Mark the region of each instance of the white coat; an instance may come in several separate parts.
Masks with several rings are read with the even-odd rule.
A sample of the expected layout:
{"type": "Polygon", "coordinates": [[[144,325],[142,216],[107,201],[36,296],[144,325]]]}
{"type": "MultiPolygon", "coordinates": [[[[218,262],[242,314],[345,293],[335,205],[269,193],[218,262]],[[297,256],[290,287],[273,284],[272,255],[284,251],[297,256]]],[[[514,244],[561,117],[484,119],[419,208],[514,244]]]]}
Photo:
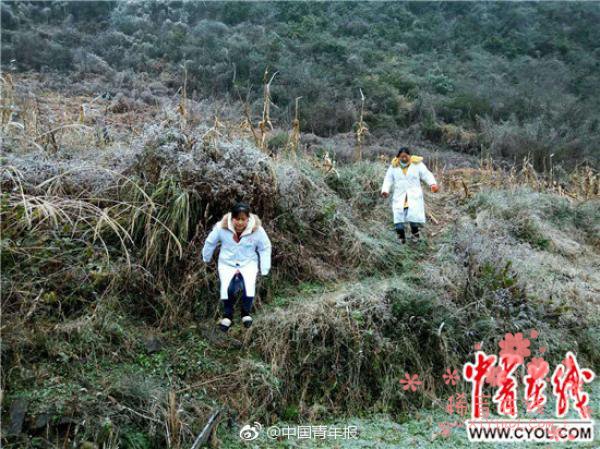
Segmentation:
{"type": "Polygon", "coordinates": [[[255,287],[260,258],[261,275],[267,275],[271,266],[271,243],[265,231],[261,225],[260,219],[255,214],[250,214],[248,225],[241,235],[239,243],[234,240],[234,230],[231,213],[227,213],[213,228],[206,240],[202,252],[203,261],[207,263],[211,260],[216,247],[221,244],[218,262],[218,269],[220,281],[220,299],[224,300],[228,299],[228,287],[237,270],[239,270],[243,277],[247,296],[251,297],[255,296],[255,287]]]}
{"type": "Polygon", "coordinates": [[[419,223],[425,223],[425,218],[424,197],[421,185],[422,180],[430,186],[437,183],[433,175],[422,162],[422,158],[417,156],[412,156],[411,160],[405,175],[395,157],[386,173],[382,188],[382,193],[390,193],[390,189],[393,188],[392,208],[394,219],[394,223],[408,222],[419,223]],[[409,205],[405,221],[404,210],[405,199],[407,199],[409,205]]]}

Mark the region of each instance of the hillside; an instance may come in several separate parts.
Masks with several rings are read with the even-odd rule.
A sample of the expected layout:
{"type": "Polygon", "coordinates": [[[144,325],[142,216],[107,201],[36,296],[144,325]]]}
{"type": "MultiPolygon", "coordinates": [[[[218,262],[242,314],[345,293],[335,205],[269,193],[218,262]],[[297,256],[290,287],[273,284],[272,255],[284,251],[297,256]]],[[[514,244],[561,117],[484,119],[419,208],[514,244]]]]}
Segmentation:
{"type": "MultiPolygon", "coordinates": [[[[401,246],[393,233],[389,205],[378,194],[392,149],[388,140],[374,140],[364,146],[362,162],[338,161],[333,171],[324,156],[328,146],[345,147],[348,135],[322,141],[312,134],[301,134],[298,151],[256,142],[252,123],[242,123],[243,105],[222,105],[185,100],[168,98],[136,115],[120,107],[120,100],[65,96],[30,76],[11,79],[13,101],[23,120],[4,124],[2,188],[2,380],[5,447],[124,447],[129,448],[190,447],[215,409],[221,410],[212,446],[239,447],[238,433],[243,423],[359,423],[362,444],[372,447],[382,434],[390,447],[405,447],[393,434],[401,429],[417,444],[445,445],[439,426],[450,389],[441,379],[447,367],[459,367],[472,356],[477,343],[492,352],[505,333],[539,331],[535,344],[553,364],[574,349],[583,365],[598,371],[600,264],[598,175],[585,167],[555,182],[530,169],[504,170],[500,164],[438,149],[429,144],[417,145],[442,187],[440,194],[426,194],[429,219],[424,241],[401,246]],[[199,253],[209,227],[239,198],[249,201],[261,216],[274,246],[272,274],[260,281],[254,327],[237,327],[225,338],[214,327],[219,316],[216,266],[202,264],[199,253]],[[398,384],[405,373],[418,373],[423,384],[418,392],[405,392],[398,384]],[[35,138],[35,126],[53,131],[35,138]]],[[[464,431],[454,429],[450,442],[464,446],[464,431]]],[[[264,140],[270,142],[283,131],[271,131],[264,140]]]]}
{"type": "Polygon", "coordinates": [[[257,114],[262,106],[261,87],[265,68],[277,74],[272,86],[272,118],[287,129],[291,127],[297,97],[301,129],[325,137],[355,130],[362,91],[365,96],[365,122],[372,134],[422,138],[457,150],[515,160],[530,155],[535,170],[545,171],[554,163],[571,167],[584,161],[598,168],[599,122],[600,54],[597,44],[600,40],[600,5],[596,2],[239,2],[156,1],[50,2],[5,1],[1,3],[2,61],[5,71],[51,73],[62,88],[83,91],[95,96],[105,92],[126,97],[131,103],[154,105],[155,97],[176,92],[186,77],[188,96],[195,99],[248,100],[257,114]]]}
{"type": "MultiPolygon", "coordinates": [[[[464,367],[482,351],[523,361],[515,372],[518,418],[554,419],[558,405],[551,384],[555,366],[575,367],[567,352],[575,353],[579,366],[600,373],[600,49],[600,2],[265,2],[127,0],[119,1],[0,1],[0,283],[0,446],[7,449],[102,449],[297,448],[471,448],[464,425],[470,414],[471,384],[462,377],[464,367]],[[218,330],[222,314],[216,258],[204,264],[201,251],[211,229],[239,200],[251,204],[272,244],[272,270],[258,278],[252,327],[245,329],[238,320],[227,335],[218,330]],[[389,164],[403,145],[424,159],[405,170],[428,166],[441,189],[423,188],[427,222],[418,241],[411,235],[403,246],[395,232],[390,199],[380,193],[389,164]],[[548,401],[543,412],[524,412],[545,379],[548,401]],[[527,380],[539,376],[525,399],[527,380]]],[[[485,370],[482,390],[486,400],[514,381],[495,366],[485,370]]],[[[600,381],[571,380],[591,395],[580,411],[596,419],[600,405],[600,381]]],[[[595,422],[596,442],[560,442],[564,448],[596,449],[600,426],[595,422]]],[[[521,441],[518,448],[554,447],[521,441]]],[[[579,418],[572,401],[565,419],[579,418]]],[[[503,417],[491,406],[491,419],[503,417]]]]}

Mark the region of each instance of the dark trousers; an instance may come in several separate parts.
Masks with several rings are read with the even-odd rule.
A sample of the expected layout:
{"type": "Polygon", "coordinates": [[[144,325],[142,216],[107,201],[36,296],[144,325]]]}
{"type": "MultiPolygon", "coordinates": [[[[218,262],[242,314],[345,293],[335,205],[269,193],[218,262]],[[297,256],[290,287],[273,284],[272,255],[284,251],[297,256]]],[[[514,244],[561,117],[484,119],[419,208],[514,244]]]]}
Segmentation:
{"type": "MultiPolygon", "coordinates": [[[[410,227],[411,231],[412,234],[417,235],[419,234],[419,228],[417,223],[409,222],[410,227]]],[[[405,223],[395,223],[395,228],[398,233],[402,232],[403,234],[405,230],[405,223]]]]}
{"type": "MultiPolygon", "coordinates": [[[[399,222],[395,224],[395,229],[398,236],[404,243],[406,239],[405,230],[405,222],[399,222]]],[[[409,221],[411,232],[416,238],[419,238],[419,230],[418,223],[410,222],[409,221]]],[[[404,207],[404,220],[406,221],[407,216],[408,212],[408,207],[404,207]]]]}
{"type": "Polygon", "coordinates": [[[234,312],[234,306],[237,298],[240,292],[242,301],[241,314],[242,317],[250,315],[253,303],[253,297],[247,297],[246,290],[242,275],[238,272],[232,279],[228,287],[228,299],[223,301],[224,313],[224,317],[228,318],[232,320],[234,312]]]}

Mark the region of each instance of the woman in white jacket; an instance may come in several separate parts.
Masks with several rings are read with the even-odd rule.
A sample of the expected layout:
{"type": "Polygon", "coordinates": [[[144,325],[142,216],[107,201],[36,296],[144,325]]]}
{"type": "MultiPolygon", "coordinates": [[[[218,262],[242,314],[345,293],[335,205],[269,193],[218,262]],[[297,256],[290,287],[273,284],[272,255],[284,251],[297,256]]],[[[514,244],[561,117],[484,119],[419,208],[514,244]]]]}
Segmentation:
{"type": "Polygon", "coordinates": [[[209,263],[217,246],[221,244],[218,262],[218,269],[220,280],[220,298],[223,302],[224,312],[224,317],[220,322],[221,331],[227,332],[232,324],[233,320],[233,312],[236,294],[242,291],[242,322],[246,328],[253,324],[250,314],[255,293],[255,285],[260,261],[260,271],[263,276],[267,275],[271,266],[271,244],[258,216],[252,214],[248,205],[244,203],[237,203],[213,228],[206,239],[202,252],[204,262],[209,263]]]}
{"type": "Polygon", "coordinates": [[[410,224],[411,232],[415,238],[419,239],[419,225],[425,223],[424,197],[420,181],[426,182],[434,193],[439,190],[435,178],[422,161],[422,157],[410,155],[410,150],[406,147],[401,147],[386,173],[381,192],[383,197],[387,198],[392,187],[394,191],[392,203],[393,217],[396,231],[402,243],[406,243],[405,226],[406,221],[410,224]]]}

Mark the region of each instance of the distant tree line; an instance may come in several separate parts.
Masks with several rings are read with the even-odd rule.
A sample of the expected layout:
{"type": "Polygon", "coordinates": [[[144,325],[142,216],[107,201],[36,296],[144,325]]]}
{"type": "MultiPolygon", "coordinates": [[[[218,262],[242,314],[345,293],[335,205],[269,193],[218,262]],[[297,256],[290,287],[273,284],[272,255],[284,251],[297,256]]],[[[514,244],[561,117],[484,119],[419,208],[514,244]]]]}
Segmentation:
{"type": "Polygon", "coordinates": [[[409,2],[361,3],[148,1],[142,2],[5,2],[1,4],[2,66],[17,71],[95,72],[112,76],[123,72],[133,76],[143,73],[173,91],[181,85],[183,67],[187,69],[188,90],[204,97],[246,94],[251,87],[259,94],[265,68],[279,72],[272,86],[273,117],[283,123],[292,121],[294,99],[300,95],[301,128],[323,136],[352,130],[356,123],[361,88],[366,95],[365,120],[373,134],[414,127],[425,138],[469,151],[488,151],[503,157],[521,158],[530,153],[539,168],[552,155],[554,161],[598,163],[600,136],[600,26],[600,3],[591,2],[498,3],[494,2],[409,2]]]}

